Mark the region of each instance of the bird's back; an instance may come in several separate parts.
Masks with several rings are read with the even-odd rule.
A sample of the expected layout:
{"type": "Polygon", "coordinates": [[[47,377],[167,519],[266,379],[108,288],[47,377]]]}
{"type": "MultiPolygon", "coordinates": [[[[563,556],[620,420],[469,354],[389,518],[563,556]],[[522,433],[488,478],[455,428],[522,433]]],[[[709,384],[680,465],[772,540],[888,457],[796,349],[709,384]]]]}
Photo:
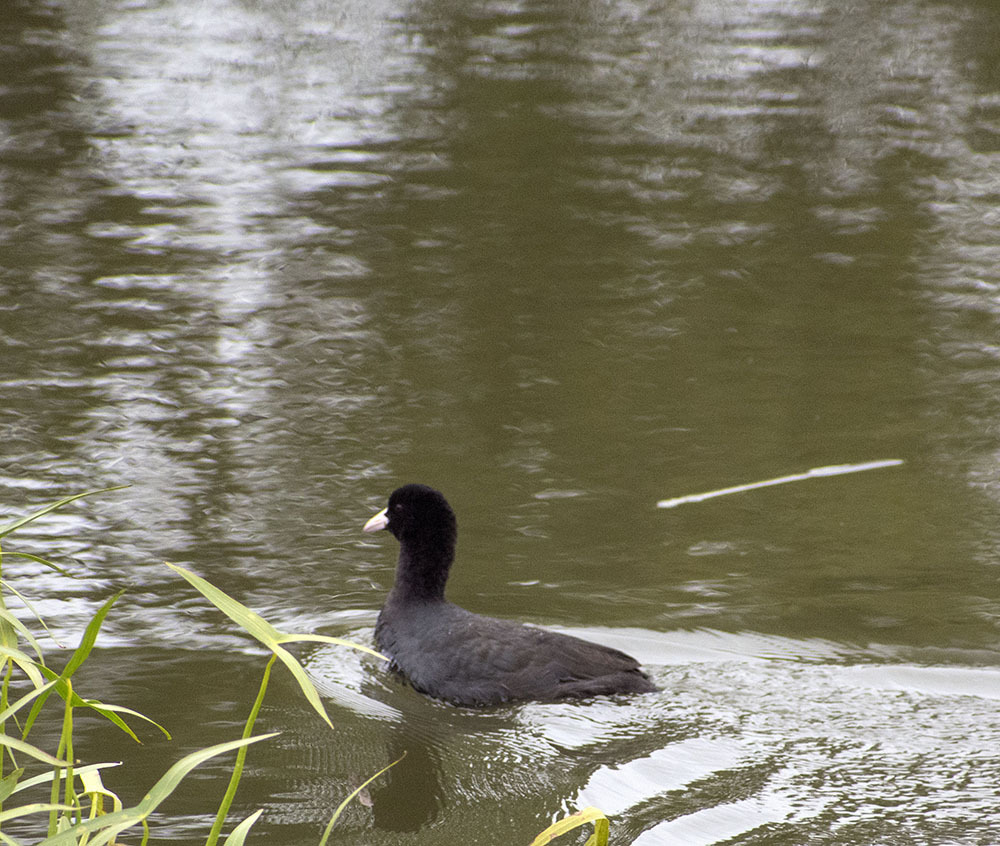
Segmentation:
{"type": "Polygon", "coordinates": [[[548,701],[608,694],[648,692],[656,689],[634,658],[614,649],[574,637],[506,620],[478,615],[443,600],[431,603],[395,603],[391,596],[380,616],[375,633],[379,648],[392,659],[393,665],[419,692],[460,705],[479,706],[522,700],[548,701]]]}

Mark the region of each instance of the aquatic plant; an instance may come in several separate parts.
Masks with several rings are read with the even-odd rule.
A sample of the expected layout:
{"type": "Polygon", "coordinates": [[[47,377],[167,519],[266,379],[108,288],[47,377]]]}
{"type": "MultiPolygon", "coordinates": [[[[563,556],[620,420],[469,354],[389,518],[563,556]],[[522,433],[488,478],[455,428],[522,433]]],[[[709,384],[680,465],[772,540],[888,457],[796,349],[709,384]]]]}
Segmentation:
{"type": "MultiPolygon", "coordinates": [[[[6,607],[4,590],[18,597],[48,634],[49,629],[28,600],[3,577],[4,557],[27,559],[70,576],[65,569],[35,554],[6,551],[0,546],[0,783],[0,827],[9,820],[36,814],[48,814],[47,833],[38,846],[113,846],[118,833],[142,825],[144,845],[149,839],[148,819],[192,769],[214,757],[236,750],[237,761],[205,846],[216,846],[241,777],[248,746],[275,734],[252,736],[274,662],[280,659],[291,672],[307,699],[328,725],[332,725],[317,692],[300,663],[282,645],[290,642],[313,641],[351,647],[382,657],[368,648],[338,638],[283,632],[196,574],[180,566],[168,564],[213,604],[271,651],[256,699],[252,707],[241,738],[190,753],[172,765],[135,806],[124,808],[121,798],[104,786],[100,773],[104,769],[121,765],[117,761],[75,766],[73,739],[74,711],[85,707],[100,714],[138,742],[126,718],[135,718],[152,724],[169,739],[171,734],[155,720],[129,708],[79,696],[73,685],[73,675],[91,654],[102,624],[122,592],[115,593],[100,607],[86,627],[79,644],[60,673],[48,666],[40,643],[27,626],[6,607]],[[26,740],[53,691],[63,702],[60,738],[54,756],[26,740]],[[49,783],[50,800],[11,806],[10,799],[21,791],[49,783]],[[51,769],[24,779],[27,768],[20,759],[29,757],[51,769]],[[27,681],[31,689],[12,703],[10,698],[12,687],[27,681]],[[22,724],[17,717],[27,708],[22,724]],[[5,773],[8,763],[14,768],[5,773]]],[[[0,528],[0,541],[22,527],[78,499],[120,489],[113,487],[68,496],[0,528]]],[[[225,840],[225,846],[241,846],[262,811],[258,811],[239,823],[225,840]]],[[[364,786],[387,770],[391,763],[350,794],[334,812],[320,842],[324,845],[345,806],[364,786]]],[[[21,846],[14,837],[0,829],[0,843],[21,846]]]]}
{"type": "MultiPolygon", "coordinates": [[[[249,746],[278,734],[252,735],[274,664],[280,660],[295,679],[307,701],[327,724],[333,727],[318,692],[300,663],[284,646],[293,642],[318,642],[357,649],[384,660],[384,656],[364,646],[334,637],[283,632],[191,570],[174,564],[165,564],[221,611],[271,652],[241,737],[187,754],[168,768],[136,805],[129,807],[102,783],[101,770],[121,765],[116,761],[76,766],[73,740],[74,712],[84,707],[97,713],[139,742],[127,719],[144,720],[170,738],[169,731],[154,720],[128,707],[82,697],[74,687],[73,676],[92,653],[101,627],[122,592],[110,596],[90,619],[76,649],[59,673],[48,665],[40,644],[27,625],[7,609],[4,591],[16,596],[51,638],[51,632],[29,600],[3,577],[4,558],[26,559],[71,577],[64,568],[32,553],[4,550],[0,544],[0,845],[21,846],[21,842],[1,829],[10,820],[33,815],[48,815],[46,836],[37,846],[114,846],[119,833],[140,825],[144,831],[140,846],[149,842],[149,816],[166,800],[193,769],[212,758],[235,751],[238,755],[205,846],[217,846],[240,782],[249,746]],[[54,755],[26,741],[53,692],[62,700],[61,731],[54,755]],[[11,799],[27,789],[49,784],[49,801],[13,804],[11,799]],[[26,778],[27,758],[49,769],[26,778]],[[11,703],[11,690],[27,681],[30,690],[11,703]]],[[[542,846],[557,837],[592,822],[595,830],[585,846],[608,846],[608,820],[600,810],[590,807],[553,823],[536,837],[530,846],[542,846]]],[[[0,528],[0,541],[22,527],[59,508],[86,497],[117,490],[123,486],[81,493],[61,499],[0,528]]],[[[369,777],[338,805],[323,832],[318,846],[325,846],[345,807],[370,783],[401,761],[401,757],[369,777]]],[[[261,808],[235,825],[222,846],[242,846],[262,812],[261,808]]]]}
{"type": "Polygon", "coordinates": [[[607,846],[609,838],[609,822],[604,813],[595,807],[589,806],[581,810],[558,820],[543,831],[532,841],[531,846],[544,846],[549,843],[555,838],[581,827],[594,823],[594,832],[587,840],[583,846],[607,846]]]}

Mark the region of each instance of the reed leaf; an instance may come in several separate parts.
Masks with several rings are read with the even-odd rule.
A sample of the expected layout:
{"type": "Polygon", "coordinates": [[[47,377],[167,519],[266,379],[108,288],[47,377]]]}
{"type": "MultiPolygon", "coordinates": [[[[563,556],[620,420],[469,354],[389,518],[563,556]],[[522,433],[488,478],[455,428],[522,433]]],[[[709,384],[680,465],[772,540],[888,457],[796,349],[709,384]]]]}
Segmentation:
{"type": "Polygon", "coordinates": [[[89,656],[96,641],[101,626],[112,606],[125,591],[120,590],[108,599],[95,614],[87,626],[79,645],[60,674],[65,679],[70,678],[89,656]]]}
{"type": "Polygon", "coordinates": [[[557,837],[590,823],[594,824],[594,832],[586,842],[585,846],[607,846],[609,835],[609,822],[604,813],[595,807],[589,806],[580,811],[555,822],[538,835],[532,842],[530,846],[544,846],[557,837]]]}
{"type": "Polygon", "coordinates": [[[58,679],[48,682],[39,687],[33,689],[2,711],[0,711],[0,724],[2,724],[15,713],[34,699],[50,690],[53,686],[57,684],[58,679]]]}
{"type": "Polygon", "coordinates": [[[214,757],[273,736],[277,733],[272,733],[215,745],[189,754],[170,767],[136,806],[81,822],[66,830],[55,834],[41,841],[37,846],[76,846],[80,837],[86,833],[95,835],[88,846],[102,846],[111,842],[118,833],[141,823],[148,818],[194,768],[214,757]]]}
{"type": "Polygon", "coordinates": [[[223,846],[243,846],[247,835],[250,829],[264,811],[260,809],[237,825],[223,843],[223,846]]]}
{"type": "MultiPolygon", "coordinates": [[[[45,682],[37,664],[29,655],[20,650],[10,646],[0,645],[0,660],[6,658],[12,661],[26,674],[35,687],[40,687],[44,686],[45,682]]],[[[10,626],[5,620],[2,620],[3,625],[10,626]]]]}
{"type": "MultiPolygon", "coordinates": [[[[45,803],[33,803],[21,806],[0,812],[0,824],[7,822],[8,820],[36,813],[48,813],[52,811],[65,811],[70,812],[76,810],[73,806],[45,803]]],[[[67,843],[73,843],[73,841],[67,841],[67,843]]]]}
{"type": "MultiPolygon", "coordinates": [[[[0,607],[0,618],[8,623],[27,640],[34,650],[40,663],[43,663],[43,655],[38,641],[20,620],[4,607],[0,607]]],[[[51,638],[52,634],[41,617],[27,599],[7,582],[0,579],[0,586],[14,594],[36,618],[51,638]]],[[[54,637],[52,639],[58,643],[54,637]]]]}
{"type": "MultiPolygon", "coordinates": [[[[51,782],[54,776],[54,772],[49,771],[20,782],[12,792],[15,793],[28,788],[51,782]]],[[[81,766],[74,769],[75,775],[83,777],[90,772],[106,768],[121,766],[121,762],[106,762],[95,764],[81,766]]]]}
{"type": "MultiPolygon", "coordinates": [[[[160,730],[167,738],[171,738],[169,731],[153,719],[141,713],[127,707],[108,704],[92,699],[83,699],[74,691],[70,691],[72,707],[88,707],[95,711],[118,727],[138,743],[142,743],[133,730],[118,714],[122,713],[139,718],[160,730]]],[[[67,679],[46,667],[41,667],[42,671],[54,682],[56,692],[65,699],[67,692],[67,679]]],[[[28,720],[33,721],[38,712],[34,706],[28,720]]],[[[23,734],[27,734],[31,724],[27,724],[23,734]]]]}
{"type": "Polygon", "coordinates": [[[101,489],[88,491],[63,498],[7,525],[0,527],[0,539],[47,514],[72,502],[82,498],[112,491],[119,490],[129,487],[128,485],[120,485],[101,489]]]}
{"type": "Polygon", "coordinates": [[[348,647],[365,653],[384,661],[389,661],[388,657],[378,651],[357,643],[344,639],[332,636],[313,634],[296,634],[280,632],[280,643],[308,642],[316,642],[348,647]]]}
{"type": "Polygon", "coordinates": [[[4,802],[13,793],[18,789],[18,782],[24,771],[23,767],[19,767],[9,773],[0,780],[0,803],[4,802]]]}
{"type": "Polygon", "coordinates": [[[19,551],[8,551],[3,554],[8,558],[13,557],[29,559],[69,578],[77,579],[81,578],[68,570],[46,559],[36,555],[19,551]]]}
{"type": "Polygon", "coordinates": [[[125,714],[140,719],[158,729],[168,740],[172,739],[170,732],[155,720],[133,709],[127,707],[105,703],[92,699],[81,699],[79,703],[74,699],[74,705],[82,704],[96,711],[109,720],[125,730],[128,734],[141,743],[128,728],[123,721],[116,717],[117,714],[125,714]]]}
{"type": "MultiPolygon", "coordinates": [[[[89,656],[95,644],[101,626],[115,601],[122,595],[123,591],[119,591],[108,599],[95,614],[87,626],[80,643],[61,673],[57,675],[49,667],[41,666],[40,670],[51,680],[56,682],[56,692],[64,698],[67,694],[69,680],[75,672],[89,656]]],[[[118,727],[137,742],[141,742],[133,730],[118,714],[122,713],[137,717],[158,728],[166,737],[170,738],[169,732],[154,720],[138,712],[128,708],[107,704],[94,699],[84,700],[71,690],[72,704],[75,708],[85,706],[96,711],[118,727]]],[[[26,720],[22,736],[27,735],[51,691],[46,691],[35,703],[26,720]]]]}
{"type": "Polygon", "coordinates": [[[398,759],[380,770],[366,780],[354,790],[338,805],[325,829],[320,841],[319,846],[325,846],[336,822],[338,820],[346,806],[369,784],[388,770],[403,760],[405,756],[405,752],[398,759]]]}
{"type": "Polygon", "coordinates": [[[310,641],[333,643],[346,646],[385,658],[372,650],[349,641],[318,635],[302,635],[285,633],[274,627],[263,618],[204,579],[186,568],[167,562],[167,566],[183,577],[215,606],[277,656],[292,674],[307,700],[321,718],[332,728],[332,724],[326,712],[318,693],[303,667],[293,655],[282,647],[283,643],[310,641]]]}

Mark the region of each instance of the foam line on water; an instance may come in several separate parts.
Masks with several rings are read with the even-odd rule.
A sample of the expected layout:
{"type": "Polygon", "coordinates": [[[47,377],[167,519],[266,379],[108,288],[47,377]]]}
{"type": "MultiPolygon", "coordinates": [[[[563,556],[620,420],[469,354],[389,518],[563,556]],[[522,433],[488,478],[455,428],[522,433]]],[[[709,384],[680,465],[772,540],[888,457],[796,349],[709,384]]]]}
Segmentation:
{"type": "Polygon", "coordinates": [[[703,501],[712,498],[772,486],[810,479],[853,473],[902,465],[905,461],[898,459],[885,459],[852,464],[829,465],[815,468],[803,472],[761,481],[743,484],[716,490],[657,501],[657,507],[663,509],[676,507],[683,504],[703,501]]]}

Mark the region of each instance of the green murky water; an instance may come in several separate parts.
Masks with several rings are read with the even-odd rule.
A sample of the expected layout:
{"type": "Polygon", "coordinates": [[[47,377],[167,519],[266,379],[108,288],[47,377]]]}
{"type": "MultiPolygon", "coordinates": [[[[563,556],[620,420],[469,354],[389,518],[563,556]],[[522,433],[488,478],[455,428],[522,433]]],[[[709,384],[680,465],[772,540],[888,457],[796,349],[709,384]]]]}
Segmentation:
{"type": "MultiPolygon", "coordinates": [[[[132,802],[183,752],[237,736],[265,660],[161,563],[183,562],[284,628],[369,639],[392,574],[395,544],[359,530],[397,484],[418,480],[442,488],[458,512],[461,542],[450,597],[477,611],[550,625],[623,647],[642,659],[664,691],[650,698],[466,712],[422,699],[360,656],[325,649],[300,653],[327,697],[333,733],[310,714],[288,678],[277,676],[262,721],[281,738],[252,750],[239,812],[265,807],[255,839],[274,844],[314,843],[339,799],[405,749],[407,757],[342,818],[341,843],[526,843],[556,815],[593,803],[611,814],[614,844],[991,844],[1000,840],[1000,85],[1000,11],[993,2],[412,3],[104,2],[9,3],[0,22],[0,502],[11,515],[90,487],[130,482],[131,488],[57,515],[22,536],[19,548],[62,557],[88,578],[77,582],[21,562],[5,569],[68,643],[113,588],[127,587],[80,682],[100,697],[148,712],[175,732],[172,744],[148,735],[142,748],[98,724],[79,726],[78,757],[126,762],[104,780],[132,802]],[[657,500],[836,464],[891,458],[901,467],[785,485],[659,511],[657,500]]],[[[226,776],[222,762],[197,770],[155,822],[158,843],[203,843],[226,776]]]]}

